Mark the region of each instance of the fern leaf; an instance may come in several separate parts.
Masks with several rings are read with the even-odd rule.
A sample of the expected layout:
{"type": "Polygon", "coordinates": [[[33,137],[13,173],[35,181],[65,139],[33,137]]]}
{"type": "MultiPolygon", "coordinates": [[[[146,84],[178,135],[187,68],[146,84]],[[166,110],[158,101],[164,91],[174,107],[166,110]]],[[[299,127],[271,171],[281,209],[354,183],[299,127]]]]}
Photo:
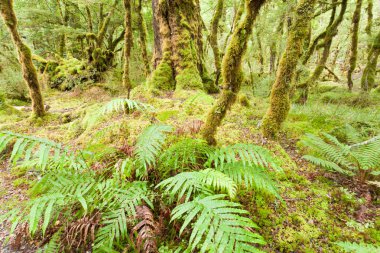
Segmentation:
{"type": "Polygon", "coordinates": [[[139,177],[146,175],[149,166],[154,166],[156,162],[156,158],[161,150],[163,145],[166,138],[166,134],[172,131],[172,127],[165,125],[151,125],[144,130],[142,134],[138,137],[136,145],[135,154],[139,165],[144,171],[136,173],[139,177]]]}
{"type": "Polygon", "coordinates": [[[338,245],[347,252],[358,253],[371,253],[380,252],[380,247],[378,246],[373,245],[369,244],[361,243],[360,244],[348,242],[337,242],[339,243],[335,243],[338,245]]]}
{"type": "Polygon", "coordinates": [[[249,213],[241,208],[240,204],[224,200],[225,195],[214,195],[202,198],[197,198],[193,201],[182,204],[173,209],[171,221],[183,218],[184,222],[180,230],[180,234],[189,226],[192,220],[192,230],[189,242],[188,250],[193,251],[198,245],[202,245],[200,252],[223,252],[227,253],[238,252],[260,252],[253,244],[266,244],[260,235],[251,230],[258,227],[255,223],[244,216],[249,213]]]}
{"type": "Polygon", "coordinates": [[[124,98],[119,98],[111,101],[105,105],[102,109],[102,114],[109,114],[115,112],[122,112],[138,110],[139,111],[154,111],[154,107],[150,105],[146,104],[136,101],[124,98]]]}
{"type": "Polygon", "coordinates": [[[355,175],[354,174],[354,173],[348,170],[346,170],[342,168],[338,165],[336,163],[332,162],[319,158],[310,155],[306,155],[302,157],[302,158],[314,164],[315,165],[320,166],[328,170],[334,171],[345,174],[351,176],[355,175]]]}
{"type": "Polygon", "coordinates": [[[178,199],[180,199],[184,196],[186,197],[186,201],[188,201],[194,193],[199,192],[207,193],[209,189],[213,192],[227,193],[231,199],[236,198],[237,187],[236,183],[232,179],[221,172],[211,169],[206,169],[201,171],[187,172],[180,173],[173,177],[167,179],[161,182],[157,187],[165,188],[165,191],[170,193],[172,195],[178,195],[178,199]]]}

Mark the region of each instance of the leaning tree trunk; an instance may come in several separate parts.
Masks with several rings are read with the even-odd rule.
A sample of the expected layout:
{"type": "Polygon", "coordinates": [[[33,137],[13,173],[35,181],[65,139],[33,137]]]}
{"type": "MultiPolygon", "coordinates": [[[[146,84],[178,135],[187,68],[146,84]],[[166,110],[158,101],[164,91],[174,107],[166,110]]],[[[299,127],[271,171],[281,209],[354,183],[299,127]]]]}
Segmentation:
{"type": "Polygon", "coordinates": [[[379,32],[374,40],[367,59],[367,63],[365,68],[363,72],[363,75],[361,81],[361,87],[363,91],[369,91],[373,88],[375,84],[376,74],[376,69],[377,63],[380,53],[380,32],[379,32]]]}
{"type": "Polygon", "coordinates": [[[218,0],[215,12],[211,22],[210,33],[209,39],[210,45],[213,51],[214,57],[214,62],[215,66],[216,74],[215,84],[218,86],[221,69],[221,62],[220,57],[221,59],[218,43],[218,34],[219,22],[222,16],[223,12],[223,6],[224,0],[218,0]]]}
{"type": "Polygon", "coordinates": [[[239,92],[243,78],[242,67],[242,59],[246,51],[248,41],[252,33],[253,24],[260,10],[266,0],[245,0],[246,8],[246,15],[244,18],[235,29],[228,46],[226,53],[223,58],[222,68],[223,90],[216,103],[209,113],[205,124],[202,130],[203,138],[210,144],[216,145],[215,134],[216,132],[226,114],[236,100],[237,94],[239,92]]]}
{"type": "Polygon", "coordinates": [[[133,41],[132,32],[132,25],[131,8],[131,4],[130,0],[124,0],[125,15],[124,22],[125,27],[124,42],[124,65],[123,82],[124,88],[127,90],[128,98],[130,97],[130,92],[132,87],[129,75],[130,54],[133,41]]]}
{"type": "Polygon", "coordinates": [[[296,14],[294,22],[287,39],[287,45],[280,61],[275,82],[272,88],[270,100],[270,106],[266,114],[263,119],[262,130],[265,137],[270,138],[274,138],[277,134],[286,118],[290,108],[290,98],[289,100],[290,86],[291,82],[294,77],[298,61],[302,54],[304,41],[308,36],[308,30],[310,21],[314,12],[314,7],[316,0],[302,0],[296,10],[296,14]]]}
{"type": "Polygon", "coordinates": [[[202,58],[199,54],[199,44],[197,40],[199,32],[199,26],[201,26],[197,11],[199,7],[195,1],[191,0],[153,0],[154,14],[155,50],[155,62],[159,61],[149,81],[150,88],[154,91],[165,91],[177,89],[203,89],[204,87],[201,76],[203,64],[199,62],[202,58]],[[159,51],[156,47],[160,47],[159,51]]]}
{"type": "Polygon", "coordinates": [[[347,74],[348,85],[348,89],[351,91],[353,87],[352,73],[353,73],[356,67],[357,60],[358,34],[361,12],[362,0],[357,0],[355,9],[352,20],[352,24],[351,33],[352,35],[350,53],[349,64],[349,68],[347,74]]]}
{"type": "MultiPolygon", "coordinates": [[[[301,104],[305,104],[308,98],[308,93],[309,89],[319,78],[325,68],[330,52],[333,39],[338,33],[338,28],[342,21],[347,8],[347,0],[342,0],[340,13],[336,20],[329,23],[332,25],[329,25],[324,33],[323,40],[323,44],[320,46],[323,48],[322,57],[318,61],[317,65],[310,77],[304,82],[297,86],[300,92],[300,94],[296,102],[301,104]]],[[[334,14],[334,9],[333,12],[334,14]]]]}
{"type": "Polygon", "coordinates": [[[34,116],[38,117],[42,117],[45,113],[44,105],[39,83],[37,77],[37,73],[32,61],[32,55],[30,50],[23,42],[19,33],[17,29],[17,20],[13,8],[13,0],[0,0],[0,9],[1,15],[4,21],[10,32],[13,41],[17,49],[19,57],[19,61],[21,65],[22,69],[23,77],[29,88],[29,92],[32,102],[32,108],[34,116]]]}

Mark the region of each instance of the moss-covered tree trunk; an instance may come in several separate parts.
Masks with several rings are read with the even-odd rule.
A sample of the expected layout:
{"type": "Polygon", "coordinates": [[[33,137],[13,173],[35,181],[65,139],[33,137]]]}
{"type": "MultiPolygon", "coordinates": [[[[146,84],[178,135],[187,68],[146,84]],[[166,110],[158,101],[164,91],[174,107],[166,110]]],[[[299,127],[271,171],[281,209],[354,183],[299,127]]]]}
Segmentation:
{"type": "Polygon", "coordinates": [[[147,29],[146,25],[145,20],[142,13],[142,0],[138,0],[138,3],[136,9],[138,19],[137,20],[137,24],[139,32],[139,43],[142,55],[142,57],[144,65],[145,74],[147,77],[150,73],[150,62],[148,57],[147,46],[147,29]]]}
{"type": "Polygon", "coordinates": [[[297,7],[294,22],[287,39],[287,43],[285,51],[282,56],[277,73],[275,82],[272,88],[270,100],[270,106],[263,119],[262,130],[264,136],[268,138],[274,138],[277,134],[286,118],[290,108],[290,101],[289,97],[291,82],[294,77],[298,61],[302,54],[304,41],[308,36],[308,27],[314,11],[314,7],[316,0],[302,0],[297,7]]]}
{"type": "Polygon", "coordinates": [[[44,105],[39,83],[37,77],[37,73],[32,61],[32,55],[30,50],[23,42],[19,33],[17,29],[17,20],[13,8],[13,0],[0,0],[0,9],[1,15],[4,21],[10,32],[13,41],[17,49],[19,57],[19,61],[21,65],[22,69],[23,77],[29,88],[29,91],[32,102],[32,108],[34,116],[38,117],[42,117],[45,113],[44,105]]]}
{"type": "Polygon", "coordinates": [[[203,138],[210,144],[216,144],[215,135],[216,132],[227,112],[236,100],[237,95],[240,89],[243,78],[242,68],[241,63],[247,47],[247,43],[252,33],[253,25],[255,20],[259,13],[260,8],[264,5],[265,0],[246,0],[245,2],[246,14],[237,27],[235,28],[227,49],[226,53],[223,58],[222,66],[223,90],[215,104],[209,113],[205,124],[202,130],[203,138]]]}
{"type": "Polygon", "coordinates": [[[363,72],[363,75],[361,81],[361,89],[364,91],[370,91],[374,86],[375,85],[376,73],[377,62],[380,54],[380,31],[375,38],[373,42],[367,58],[367,63],[365,68],[363,72]]]}
{"type": "Polygon", "coordinates": [[[203,58],[200,54],[201,50],[199,40],[199,34],[202,24],[200,19],[198,2],[191,0],[163,0],[157,1],[153,0],[154,14],[154,24],[155,26],[154,31],[159,34],[155,35],[155,61],[159,61],[149,81],[149,85],[152,89],[161,91],[177,89],[204,89],[202,77],[204,73],[204,64],[201,62],[203,58]]]}
{"type": "MultiPolygon", "coordinates": [[[[66,2],[65,1],[57,0],[57,3],[60,15],[61,21],[60,21],[62,26],[67,26],[69,17],[68,15],[66,2]],[[62,7],[63,4],[63,9],[62,7]]],[[[60,56],[64,57],[66,49],[66,35],[67,34],[63,33],[59,36],[59,45],[58,52],[60,56]]]]}
{"type": "Polygon", "coordinates": [[[322,33],[323,35],[323,42],[317,47],[324,49],[321,56],[317,63],[317,65],[313,72],[307,80],[296,87],[299,89],[299,96],[296,102],[300,104],[305,104],[308,98],[308,93],[309,89],[319,78],[325,68],[330,52],[333,39],[338,33],[338,28],[342,21],[347,8],[347,0],[342,0],[340,12],[337,18],[334,20],[335,12],[334,8],[330,20],[330,24],[327,28],[326,31],[322,33]]]}
{"type": "Polygon", "coordinates": [[[358,35],[361,12],[362,0],[357,0],[355,9],[352,20],[351,35],[351,45],[350,49],[349,68],[347,74],[347,81],[348,89],[351,91],[353,87],[352,73],[353,73],[356,67],[357,60],[358,42],[358,35]]]}
{"type": "Polygon", "coordinates": [[[214,57],[215,71],[216,75],[215,80],[215,84],[218,86],[221,69],[221,57],[218,44],[218,34],[219,22],[222,16],[223,12],[224,0],[218,0],[216,7],[215,12],[211,21],[210,30],[209,40],[213,53],[214,57]]]}
{"type": "Polygon", "coordinates": [[[128,98],[130,97],[130,92],[132,87],[129,75],[130,55],[133,41],[132,32],[132,26],[131,5],[131,1],[129,0],[123,0],[125,11],[124,26],[125,24],[124,43],[124,64],[123,81],[123,85],[126,90],[127,90],[128,98]]]}

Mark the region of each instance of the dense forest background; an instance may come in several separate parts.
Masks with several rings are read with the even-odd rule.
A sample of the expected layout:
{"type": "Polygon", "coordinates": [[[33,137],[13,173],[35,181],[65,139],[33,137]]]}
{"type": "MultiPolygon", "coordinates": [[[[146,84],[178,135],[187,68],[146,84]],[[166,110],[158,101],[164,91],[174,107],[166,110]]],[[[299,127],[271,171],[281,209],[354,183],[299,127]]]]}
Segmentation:
{"type": "Polygon", "coordinates": [[[370,0],[92,0],[0,0],[0,171],[0,252],[369,252],[380,252],[380,205],[379,201],[380,147],[380,1],[370,0]]]}

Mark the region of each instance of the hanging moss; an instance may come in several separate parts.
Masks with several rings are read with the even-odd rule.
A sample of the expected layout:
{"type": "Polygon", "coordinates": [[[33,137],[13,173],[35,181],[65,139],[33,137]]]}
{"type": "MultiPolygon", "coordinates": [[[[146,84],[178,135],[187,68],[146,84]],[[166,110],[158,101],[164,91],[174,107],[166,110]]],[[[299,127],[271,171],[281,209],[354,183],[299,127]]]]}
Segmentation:
{"type": "Polygon", "coordinates": [[[302,53],[304,41],[308,35],[308,27],[314,11],[314,7],[316,0],[302,0],[297,9],[294,24],[289,33],[287,41],[287,45],[284,53],[281,58],[275,81],[272,88],[270,100],[270,106],[266,114],[263,119],[262,130],[265,137],[270,138],[274,138],[280,129],[281,125],[285,120],[290,108],[290,101],[289,99],[290,87],[291,82],[294,77],[298,61],[302,53]]]}

